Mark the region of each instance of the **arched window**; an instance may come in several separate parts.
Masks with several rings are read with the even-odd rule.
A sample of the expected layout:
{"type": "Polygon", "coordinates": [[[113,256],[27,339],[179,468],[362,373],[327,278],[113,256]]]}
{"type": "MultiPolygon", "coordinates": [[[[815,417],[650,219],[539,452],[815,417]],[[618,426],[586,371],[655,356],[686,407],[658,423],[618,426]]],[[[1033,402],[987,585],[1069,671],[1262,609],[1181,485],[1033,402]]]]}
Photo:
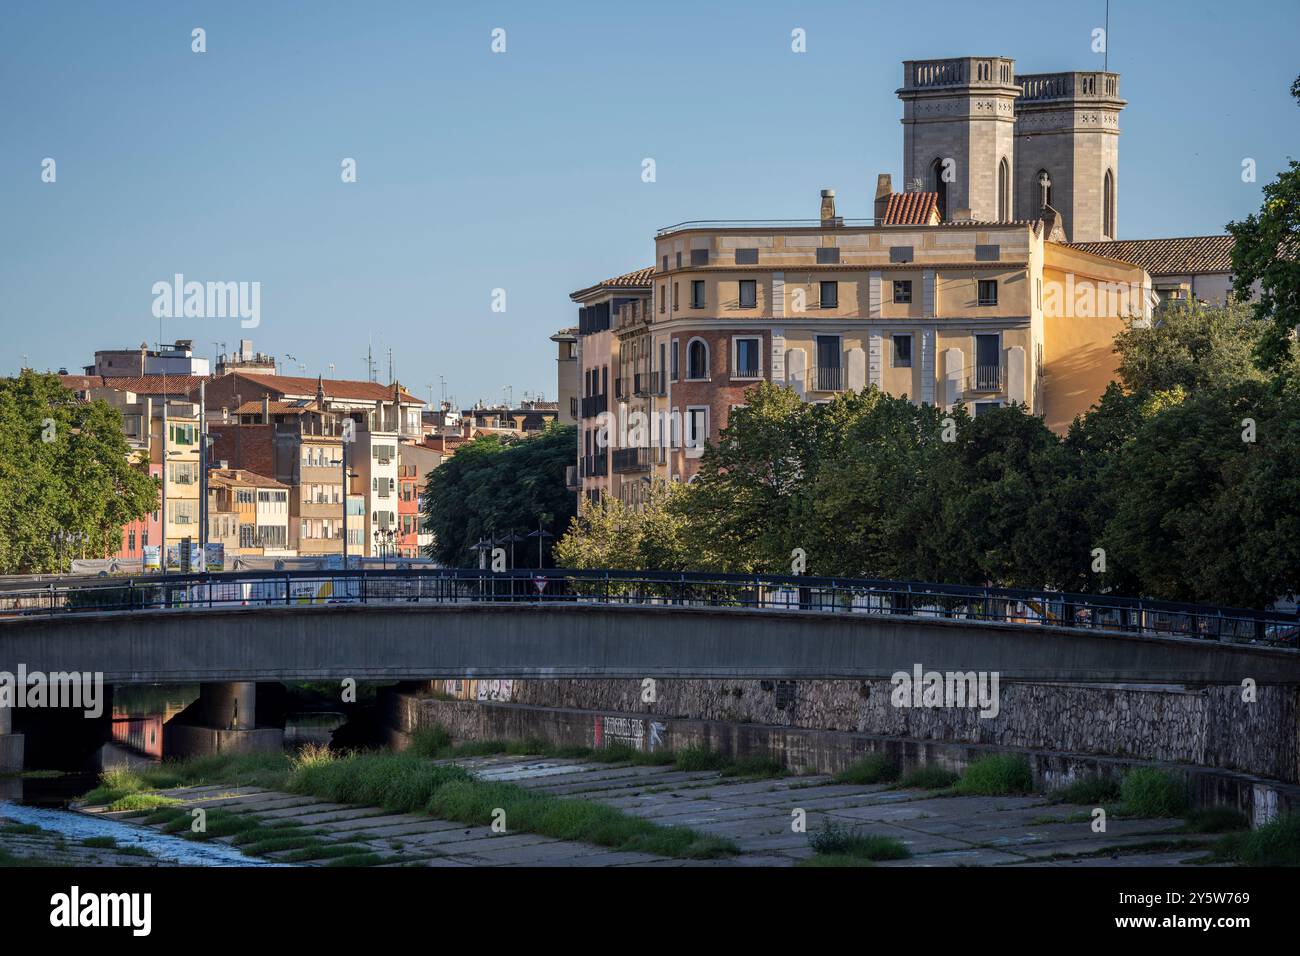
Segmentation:
{"type": "Polygon", "coordinates": [[[1115,239],[1115,208],[1114,179],[1112,171],[1108,169],[1105,174],[1103,194],[1103,235],[1109,239],[1115,239]]]}
{"type": "Polygon", "coordinates": [[[694,339],[688,344],[687,359],[687,379],[702,380],[708,378],[709,364],[708,346],[702,339],[694,339]]]}
{"type": "Polygon", "coordinates": [[[998,220],[1005,222],[1011,220],[1010,207],[1010,170],[1008,160],[1004,157],[999,164],[998,181],[998,220]]]}
{"type": "Polygon", "coordinates": [[[1044,169],[1040,169],[1034,178],[1033,185],[1037,199],[1039,209],[1052,205],[1052,182],[1049,173],[1044,169]]]}
{"type": "Polygon", "coordinates": [[[937,205],[941,221],[947,221],[947,190],[948,184],[944,179],[944,167],[942,158],[936,158],[931,165],[931,180],[932,190],[938,194],[937,205]]]}

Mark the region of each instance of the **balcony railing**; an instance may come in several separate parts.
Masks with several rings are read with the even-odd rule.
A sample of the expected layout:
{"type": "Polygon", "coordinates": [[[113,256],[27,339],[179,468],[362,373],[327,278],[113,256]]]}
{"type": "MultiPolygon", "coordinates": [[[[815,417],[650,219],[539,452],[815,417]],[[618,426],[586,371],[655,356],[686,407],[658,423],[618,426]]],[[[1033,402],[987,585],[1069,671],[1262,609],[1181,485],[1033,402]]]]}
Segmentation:
{"type": "Polygon", "coordinates": [[[613,470],[617,473],[624,473],[646,471],[650,469],[650,448],[621,448],[613,450],[613,470]]]}
{"type": "Polygon", "coordinates": [[[580,461],[582,477],[602,477],[608,474],[608,460],[605,454],[584,456],[580,461]]]}
{"type": "Polygon", "coordinates": [[[601,394],[583,398],[581,408],[583,418],[591,418],[608,411],[608,394],[601,394]]]}
{"type": "Polygon", "coordinates": [[[622,377],[615,377],[615,400],[622,400],[628,398],[627,385],[627,380],[622,377]]]}
{"type": "Polygon", "coordinates": [[[651,393],[651,387],[650,383],[651,375],[648,373],[636,373],[634,376],[634,394],[638,397],[648,397],[651,393]]]}
{"type": "Polygon", "coordinates": [[[991,365],[977,365],[973,377],[973,389],[980,391],[998,391],[1002,389],[1005,381],[1005,366],[998,364],[991,365]]]}
{"type": "Polygon", "coordinates": [[[814,390],[823,391],[840,391],[843,387],[843,366],[822,367],[818,366],[815,371],[814,390]]]}

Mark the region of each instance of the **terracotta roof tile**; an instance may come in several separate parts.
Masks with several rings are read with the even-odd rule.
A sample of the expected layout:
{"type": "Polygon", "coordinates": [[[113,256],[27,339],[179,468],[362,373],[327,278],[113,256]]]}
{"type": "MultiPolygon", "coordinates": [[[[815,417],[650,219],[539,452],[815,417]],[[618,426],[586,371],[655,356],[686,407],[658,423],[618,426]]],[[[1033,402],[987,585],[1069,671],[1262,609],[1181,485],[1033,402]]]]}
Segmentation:
{"type": "Polygon", "coordinates": [[[938,192],[903,192],[905,193],[890,193],[882,225],[928,225],[938,221],[938,192]]]}
{"type": "Polygon", "coordinates": [[[605,289],[641,289],[650,290],[652,286],[652,279],[655,271],[653,266],[641,269],[608,279],[571,293],[571,298],[575,298],[605,289]]]}
{"type": "Polygon", "coordinates": [[[209,487],[255,487],[285,489],[289,487],[272,479],[244,469],[211,469],[208,473],[208,481],[209,487]]]}
{"type": "MultiPolygon", "coordinates": [[[[393,393],[392,386],[373,382],[324,379],[322,383],[326,397],[330,399],[345,399],[391,401],[393,393]]],[[[317,390],[317,379],[313,377],[288,376],[242,372],[233,372],[238,376],[264,388],[270,392],[285,395],[300,395],[314,398],[317,390]]],[[[403,388],[401,392],[402,401],[424,405],[423,401],[417,398],[403,388]]]]}
{"type": "Polygon", "coordinates": [[[206,380],[206,376],[176,375],[159,375],[120,377],[92,375],[61,375],[60,378],[64,385],[79,391],[101,387],[143,395],[158,395],[185,396],[201,382],[206,380]]]}
{"type": "Polygon", "coordinates": [[[1140,267],[1153,276],[1185,273],[1230,272],[1233,238],[1229,235],[1098,242],[1069,243],[1068,246],[1086,252],[1128,262],[1140,267]]]}

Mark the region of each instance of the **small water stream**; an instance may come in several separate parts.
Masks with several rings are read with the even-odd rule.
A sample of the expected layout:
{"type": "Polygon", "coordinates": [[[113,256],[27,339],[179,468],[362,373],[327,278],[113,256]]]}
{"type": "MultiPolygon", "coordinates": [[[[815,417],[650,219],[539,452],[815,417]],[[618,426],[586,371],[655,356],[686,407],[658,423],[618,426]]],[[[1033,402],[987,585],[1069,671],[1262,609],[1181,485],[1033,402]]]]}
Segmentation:
{"type": "Polygon", "coordinates": [[[195,866],[278,866],[283,865],[245,855],[235,848],[216,842],[194,842],[140,826],[71,811],[4,802],[0,802],[0,818],[16,823],[30,824],[61,834],[70,842],[96,837],[113,837],[120,846],[139,846],[155,857],[180,865],[195,866]]]}

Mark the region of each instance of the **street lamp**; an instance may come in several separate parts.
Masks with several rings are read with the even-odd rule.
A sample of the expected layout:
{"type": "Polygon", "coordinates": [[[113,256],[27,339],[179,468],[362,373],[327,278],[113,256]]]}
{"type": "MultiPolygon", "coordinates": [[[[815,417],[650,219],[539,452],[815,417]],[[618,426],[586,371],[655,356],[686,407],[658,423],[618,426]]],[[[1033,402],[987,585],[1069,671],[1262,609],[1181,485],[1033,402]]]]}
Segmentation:
{"type": "Polygon", "coordinates": [[[373,536],[376,546],[381,553],[382,569],[386,569],[386,555],[395,538],[395,533],[393,529],[375,529],[373,536]]]}
{"type": "Polygon", "coordinates": [[[554,538],[554,535],[544,529],[543,524],[544,517],[550,516],[539,516],[539,522],[537,531],[529,532],[528,537],[538,539],[538,566],[539,572],[543,567],[543,546],[546,539],[554,538]]]}
{"type": "Polygon", "coordinates": [[[81,555],[84,559],[84,547],[89,538],[85,532],[71,532],[60,530],[49,535],[51,547],[57,551],[58,559],[58,573],[63,573],[63,557],[65,548],[81,548],[81,555]]]}
{"type": "Polygon", "coordinates": [[[479,553],[479,570],[486,570],[486,555],[491,552],[495,544],[495,540],[479,538],[481,539],[471,547],[479,553]]]}

